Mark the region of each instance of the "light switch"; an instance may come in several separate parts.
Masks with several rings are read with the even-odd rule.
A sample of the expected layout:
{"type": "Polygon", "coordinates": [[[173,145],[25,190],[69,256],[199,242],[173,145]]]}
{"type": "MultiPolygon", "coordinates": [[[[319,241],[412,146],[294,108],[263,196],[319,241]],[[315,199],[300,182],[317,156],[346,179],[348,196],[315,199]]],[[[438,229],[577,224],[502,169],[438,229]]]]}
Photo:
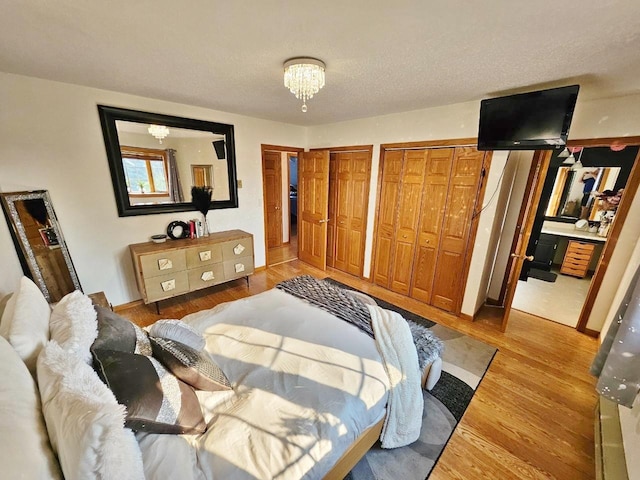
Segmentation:
{"type": "Polygon", "coordinates": [[[242,186],[242,180],[238,179],[237,182],[237,186],[238,188],[242,188],[243,184],[242,186]]]}

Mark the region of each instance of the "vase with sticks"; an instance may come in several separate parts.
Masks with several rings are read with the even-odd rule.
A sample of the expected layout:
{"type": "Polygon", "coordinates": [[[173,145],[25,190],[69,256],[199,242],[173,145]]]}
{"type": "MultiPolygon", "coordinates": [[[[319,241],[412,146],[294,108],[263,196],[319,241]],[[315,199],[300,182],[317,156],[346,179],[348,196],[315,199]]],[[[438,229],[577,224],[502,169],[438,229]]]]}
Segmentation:
{"type": "Polygon", "coordinates": [[[196,210],[202,213],[203,217],[203,236],[209,236],[209,229],[207,221],[207,214],[211,207],[212,187],[204,186],[193,186],[191,190],[192,203],[196,210]]]}

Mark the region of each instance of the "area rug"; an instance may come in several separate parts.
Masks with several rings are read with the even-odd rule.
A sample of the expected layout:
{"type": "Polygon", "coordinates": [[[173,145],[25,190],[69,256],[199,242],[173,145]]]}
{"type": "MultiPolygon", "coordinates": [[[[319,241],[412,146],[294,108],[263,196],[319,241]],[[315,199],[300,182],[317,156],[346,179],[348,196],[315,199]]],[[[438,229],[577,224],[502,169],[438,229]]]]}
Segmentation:
{"type": "MultiPolygon", "coordinates": [[[[430,392],[424,391],[424,408],[420,439],[408,446],[390,450],[382,449],[378,442],[361,460],[347,476],[344,480],[422,480],[428,477],[470,402],[480,382],[484,376],[497,350],[493,347],[477,340],[370,295],[381,307],[398,312],[406,318],[411,319],[428,327],[444,342],[443,369],[440,380],[430,392]]],[[[331,278],[324,279],[343,288],[354,289],[331,278]]]]}

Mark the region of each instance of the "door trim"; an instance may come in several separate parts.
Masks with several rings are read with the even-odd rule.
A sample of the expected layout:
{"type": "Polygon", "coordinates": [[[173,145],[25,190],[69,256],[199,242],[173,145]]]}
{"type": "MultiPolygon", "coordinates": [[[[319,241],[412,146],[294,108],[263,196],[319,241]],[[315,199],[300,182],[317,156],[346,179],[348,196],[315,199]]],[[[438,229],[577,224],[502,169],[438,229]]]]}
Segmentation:
{"type": "MultiPolygon", "coordinates": [[[[266,200],[266,194],[264,182],[264,154],[266,151],[289,152],[298,154],[298,158],[305,149],[298,147],[280,146],[268,144],[261,144],[261,155],[262,187],[263,213],[263,232],[265,256],[265,268],[269,268],[269,251],[267,233],[267,223],[266,200]]],[[[289,227],[289,232],[291,231],[289,227]]]]}

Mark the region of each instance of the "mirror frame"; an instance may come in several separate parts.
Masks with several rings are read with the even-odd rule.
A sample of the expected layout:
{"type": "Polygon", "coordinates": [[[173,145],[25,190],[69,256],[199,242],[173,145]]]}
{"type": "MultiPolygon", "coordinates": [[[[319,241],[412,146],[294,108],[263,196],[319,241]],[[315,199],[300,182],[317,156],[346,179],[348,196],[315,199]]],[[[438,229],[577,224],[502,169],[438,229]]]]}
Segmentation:
{"type": "Polygon", "coordinates": [[[238,200],[234,130],[233,125],[186,118],[100,105],[98,109],[103,133],[118,212],[119,217],[189,211],[196,210],[191,202],[143,205],[130,205],[129,196],[126,186],[125,175],[122,159],[121,149],[116,124],[117,120],[149,124],[156,124],[185,129],[204,131],[225,136],[227,156],[227,171],[230,199],[226,200],[216,200],[211,202],[211,209],[238,208],[238,200]]]}
{"type": "Polygon", "coordinates": [[[50,222],[55,232],[74,287],[78,290],[82,290],[75,268],[72,261],[61,229],[54,211],[48,191],[44,190],[36,191],[10,192],[0,192],[0,198],[2,202],[2,208],[10,228],[10,232],[15,245],[24,274],[33,280],[38,286],[47,300],[51,302],[51,296],[30,244],[27,238],[25,229],[15,206],[15,202],[26,200],[42,199],[44,203],[50,222]]]}

